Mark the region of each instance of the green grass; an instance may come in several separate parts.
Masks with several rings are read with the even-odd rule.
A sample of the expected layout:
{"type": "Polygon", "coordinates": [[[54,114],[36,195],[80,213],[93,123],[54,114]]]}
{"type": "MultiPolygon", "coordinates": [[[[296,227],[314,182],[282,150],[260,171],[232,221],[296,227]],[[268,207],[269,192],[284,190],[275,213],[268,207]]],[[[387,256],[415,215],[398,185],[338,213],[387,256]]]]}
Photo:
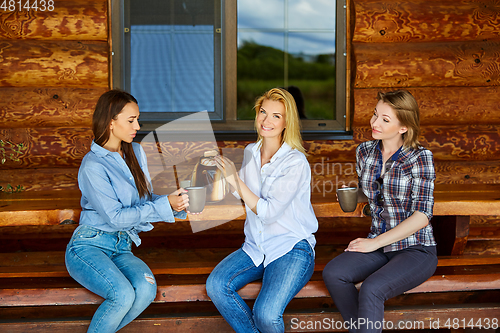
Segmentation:
{"type": "MultiPolygon", "coordinates": [[[[288,85],[294,85],[300,88],[304,97],[305,103],[305,113],[308,119],[335,119],[335,79],[329,80],[290,80],[288,85]]],[[[274,87],[284,87],[284,80],[243,80],[239,79],[237,89],[237,109],[238,119],[243,120],[253,120],[255,116],[255,111],[253,107],[256,99],[266,91],[274,87]]]]}

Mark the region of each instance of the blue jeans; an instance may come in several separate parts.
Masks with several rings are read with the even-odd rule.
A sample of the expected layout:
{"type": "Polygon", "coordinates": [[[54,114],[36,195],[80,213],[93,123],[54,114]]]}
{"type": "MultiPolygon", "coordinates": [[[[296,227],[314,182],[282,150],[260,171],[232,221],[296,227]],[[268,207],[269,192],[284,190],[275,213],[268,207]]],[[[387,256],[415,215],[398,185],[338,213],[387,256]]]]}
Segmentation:
{"type": "Polygon", "coordinates": [[[221,261],[214,269],[207,280],[206,285],[207,293],[221,314],[236,332],[284,332],[283,313],[287,305],[309,280],[314,272],[314,254],[312,248],[306,240],[302,240],[295,245],[293,249],[283,256],[270,263],[264,268],[262,262],[257,268],[250,257],[241,249],[234,252],[221,261]],[[262,286],[252,311],[239,295],[237,291],[247,284],[258,279],[262,279],[262,286]]]}
{"type": "Polygon", "coordinates": [[[325,267],[323,274],[323,279],[330,294],[344,321],[349,323],[354,323],[354,327],[349,327],[349,332],[382,332],[382,323],[384,316],[384,300],[394,297],[423,283],[435,272],[438,260],[435,246],[416,245],[402,250],[384,253],[382,249],[368,253],[352,252],[344,252],[330,261],[325,267]],[[359,281],[363,281],[359,293],[355,286],[359,281]]]}
{"type": "Polygon", "coordinates": [[[131,251],[131,240],[126,232],[105,232],[89,226],[80,226],[73,235],[67,247],[65,259],[69,274],[84,287],[105,299],[99,307],[93,317],[87,332],[104,333],[116,332],[137,317],[155,299],[157,287],[155,279],[149,267],[141,260],[133,255],[131,251]]]}

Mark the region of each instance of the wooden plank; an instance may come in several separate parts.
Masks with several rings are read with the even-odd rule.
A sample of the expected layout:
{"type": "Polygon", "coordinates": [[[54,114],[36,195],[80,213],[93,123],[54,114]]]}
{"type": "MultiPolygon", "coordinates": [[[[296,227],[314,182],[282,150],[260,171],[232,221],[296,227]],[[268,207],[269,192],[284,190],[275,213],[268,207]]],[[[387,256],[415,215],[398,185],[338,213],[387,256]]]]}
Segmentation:
{"type": "MultiPolygon", "coordinates": [[[[55,286],[44,285],[44,288],[37,288],[33,286],[24,284],[20,287],[11,287],[6,283],[0,291],[0,306],[27,306],[56,305],[97,304],[102,303],[102,298],[73,282],[73,286],[66,284],[62,286],[55,286]]],[[[406,292],[408,294],[426,292],[441,292],[500,289],[500,272],[496,266],[490,266],[489,270],[479,270],[468,267],[459,274],[441,274],[435,275],[419,286],[406,292]]],[[[154,303],[173,302],[211,301],[206,293],[205,282],[207,275],[189,277],[182,274],[180,281],[178,276],[161,276],[157,276],[158,291],[154,303]]],[[[330,296],[318,271],[296,296],[296,298],[325,297],[330,296]]],[[[261,282],[252,282],[238,291],[241,297],[246,300],[255,299],[261,288],[261,282]]],[[[22,282],[19,278],[15,278],[17,282],[22,282]]]]}
{"type": "Polygon", "coordinates": [[[464,254],[471,255],[500,255],[500,240],[490,240],[482,241],[484,240],[478,241],[472,240],[467,243],[464,254]]]}
{"type": "Polygon", "coordinates": [[[422,87],[428,86],[439,87],[462,86],[498,86],[500,82],[500,42],[485,41],[477,42],[429,43],[372,43],[368,44],[360,43],[354,43],[354,51],[356,62],[356,77],[353,88],[422,87]]]}
{"type": "MultiPolygon", "coordinates": [[[[239,247],[209,248],[193,248],[185,249],[153,248],[141,246],[133,253],[148,264],[155,276],[169,274],[186,275],[209,274],[220,261],[239,247]]],[[[0,278],[48,278],[69,277],[64,261],[65,251],[38,251],[34,252],[22,252],[0,253],[0,278]]],[[[500,264],[500,256],[496,255],[476,256],[455,256],[439,256],[438,267],[463,266],[474,266],[500,264]]],[[[338,240],[333,238],[330,244],[315,246],[316,255],[315,266],[315,272],[321,272],[330,260],[342,253],[348,241],[356,237],[351,237],[346,240],[343,246],[337,247],[338,240]]],[[[364,237],[368,232],[368,226],[364,232],[364,237]]]]}
{"type": "MultiPolygon", "coordinates": [[[[474,324],[478,323],[478,318],[495,318],[500,308],[494,304],[468,304],[466,305],[451,305],[412,307],[407,306],[391,308],[387,307],[384,311],[384,322],[394,328],[405,328],[409,323],[419,329],[447,329],[446,322],[450,323],[457,318],[463,319],[467,324],[471,319],[474,324]]],[[[216,332],[221,333],[234,332],[221,315],[216,314],[210,315],[202,314],[188,316],[164,314],[160,316],[148,317],[141,316],[123,328],[120,332],[127,333],[141,332],[146,333],[158,333],[162,332],[179,333],[191,332],[196,333],[216,332]]],[[[343,321],[339,312],[333,309],[312,309],[308,311],[286,311],[284,315],[285,332],[312,332],[315,326],[315,332],[326,332],[331,331],[342,332],[347,330],[340,325],[341,329],[335,329],[335,323],[342,325],[343,321]]],[[[90,323],[90,319],[67,319],[63,320],[41,321],[29,321],[0,323],[0,329],[5,332],[14,333],[41,332],[65,333],[69,331],[76,333],[85,333],[90,323]]]]}
{"type": "MultiPolygon", "coordinates": [[[[495,106],[500,105],[500,86],[492,87],[430,87],[408,88],[419,104],[420,114],[420,122],[421,126],[466,125],[485,125],[500,124],[500,112],[497,111],[495,106]]],[[[368,126],[377,102],[377,93],[382,90],[376,87],[371,89],[354,89],[354,114],[353,127],[359,127],[368,126]]]]}
{"type": "MultiPolygon", "coordinates": [[[[449,126],[423,127],[419,138],[420,144],[432,152],[435,160],[446,161],[497,161],[500,157],[500,126],[490,125],[472,125],[468,126],[449,126]]],[[[372,140],[371,127],[359,127],[354,130],[354,139],[360,143],[365,141],[372,140]]]]}
{"type": "MultiPolygon", "coordinates": [[[[34,191],[16,194],[0,194],[0,225],[7,226],[21,225],[54,224],[59,224],[64,221],[61,216],[72,216],[76,219],[81,209],[79,204],[80,196],[79,191],[71,191],[38,192],[34,191]]],[[[499,185],[487,185],[479,184],[472,187],[466,185],[436,185],[435,192],[434,216],[445,215],[461,215],[465,216],[478,215],[486,215],[495,216],[500,215],[500,192],[499,185]]],[[[211,223],[212,228],[222,222],[235,219],[244,219],[245,215],[241,203],[229,195],[225,200],[215,204],[208,204],[200,215],[189,215],[188,220],[192,223],[211,223]]],[[[365,203],[359,203],[357,208],[354,212],[346,213],[342,211],[336,199],[336,195],[333,190],[320,193],[312,193],[313,208],[317,217],[362,217],[362,210],[365,203]]]]}
{"type": "Polygon", "coordinates": [[[108,42],[68,41],[7,40],[2,40],[0,44],[0,86],[35,87],[51,87],[108,88],[108,42]]]}
{"type": "Polygon", "coordinates": [[[63,127],[79,126],[82,127],[91,127],[92,117],[93,112],[98,99],[106,90],[106,88],[28,88],[4,87],[0,89],[0,99],[3,103],[0,107],[0,118],[4,120],[0,125],[2,128],[63,127]]]}
{"type": "MultiPolygon", "coordinates": [[[[0,17],[0,39],[33,39],[56,40],[66,39],[69,40],[94,40],[107,41],[108,34],[107,27],[107,13],[108,9],[106,0],[67,0],[63,1],[52,1],[53,7],[49,7],[49,1],[45,1],[46,6],[46,10],[42,12],[43,6],[41,2],[38,10],[19,10],[19,4],[15,2],[16,11],[3,11],[0,17]]],[[[22,6],[26,3],[22,1],[22,6]]]]}
{"type": "Polygon", "coordinates": [[[477,225],[475,226],[470,226],[469,237],[470,240],[477,241],[488,241],[495,240],[500,241],[500,227],[496,226],[489,226],[477,227],[477,225]]]}
{"type": "MultiPolygon", "coordinates": [[[[433,307],[445,306],[449,306],[453,304],[463,304],[468,303],[468,306],[474,306],[483,303],[496,303],[500,294],[498,290],[494,291],[479,291],[444,293],[435,293],[403,294],[390,299],[385,302],[385,309],[390,309],[398,307],[418,308],[432,304],[433,307]]],[[[77,317],[84,318],[91,318],[97,309],[97,305],[79,305],[68,307],[64,306],[20,307],[4,307],[0,313],[0,322],[4,322],[7,320],[10,322],[26,321],[26,317],[31,321],[36,321],[39,319],[44,322],[66,318],[68,320],[73,320],[77,317]]],[[[141,314],[140,318],[157,318],[165,316],[170,317],[179,315],[184,317],[195,316],[202,314],[219,314],[215,307],[211,302],[191,302],[189,303],[162,303],[152,304],[141,314]]],[[[335,310],[335,305],[330,297],[320,298],[295,299],[290,302],[286,309],[285,313],[312,312],[321,309],[328,311],[328,309],[335,310]]]]}
{"type": "Polygon", "coordinates": [[[496,216],[492,215],[494,216],[472,216],[471,219],[471,223],[472,227],[476,227],[476,226],[480,227],[485,225],[494,226],[500,226],[500,216],[496,216]]]}
{"type": "Polygon", "coordinates": [[[55,167],[74,168],[79,166],[84,155],[89,151],[93,135],[90,128],[80,127],[63,127],[55,128],[46,127],[42,128],[22,128],[0,129],[0,137],[17,144],[23,143],[26,148],[19,157],[19,161],[8,160],[1,166],[6,169],[15,169],[24,168],[29,169],[49,167],[55,167]]]}
{"type": "Polygon", "coordinates": [[[353,42],[385,42],[389,43],[396,42],[431,41],[435,42],[452,41],[496,39],[500,39],[500,33],[498,29],[498,23],[500,19],[500,5],[495,1],[473,1],[439,0],[429,2],[425,0],[415,0],[400,2],[377,0],[354,0],[354,8],[356,17],[353,38],[353,42]]]}
{"type": "MultiPolygon", "coordinates": [[[[435,306],[411,307],[405,306],[398,308],[384,310],[384,322],[380,326],[385,327],[384,331],[396,330],[401,329],[398,331],[413,329],[421,330],[426,329],[449,329],[453,320],[462,320],[466,323],[472,321],[475,328],[482,328],[474,325],[479,322],[477,318],[497,318],[500,307],[496,304],[486,304],[482,305],[455,305],[435,306]]],[[[311,332],[311,328],[320,327],[319,332],[347,331],[342,325],[343,321],[340,315],[336,312],[324,310],[308,313],[301,316],[294,314],[285,317],[285,332],[311,332]],[[334,325],[339,325],[337,330],[334,325]]]]}

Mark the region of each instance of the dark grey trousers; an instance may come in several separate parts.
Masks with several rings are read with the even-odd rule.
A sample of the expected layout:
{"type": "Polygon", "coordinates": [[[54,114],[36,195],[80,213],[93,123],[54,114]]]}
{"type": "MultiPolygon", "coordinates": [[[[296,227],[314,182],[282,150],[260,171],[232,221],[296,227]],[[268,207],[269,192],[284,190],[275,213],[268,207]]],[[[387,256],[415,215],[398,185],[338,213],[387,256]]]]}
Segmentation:
{"type": "Polygon", "coordinates": [[[328,290],[348,327],[350,332],[381,332],[383,327],[384,311],[384,302],[388,299],[398,295],[419,285],[432,276],[436,269],[438,260],[435,246],[426,247],[421,245],[416,245],[403,250],[385,253],[380,249],[370,253],[350,252],[345,252],[336,257],[327,264],[323,272],[323,279],[328,290]],[[354,285],[363,280],[359,293],[354,285]]]}

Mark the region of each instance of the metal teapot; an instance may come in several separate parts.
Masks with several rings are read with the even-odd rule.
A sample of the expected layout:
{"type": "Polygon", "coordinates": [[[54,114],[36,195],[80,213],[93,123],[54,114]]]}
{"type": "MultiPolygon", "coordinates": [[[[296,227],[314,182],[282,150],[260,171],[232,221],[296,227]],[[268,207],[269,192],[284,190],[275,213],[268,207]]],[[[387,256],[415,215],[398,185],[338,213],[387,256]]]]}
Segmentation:
{"type": "Polygon", "coordinates": [[[217,202],[223,200],[229,191],[229,186],[221,170],[218,169],[213,158],[219,155],[215,149],[210,151],[206,151],[195,166],[192,173],[191,180],[191,186],[199,186],[206,187],[206,197],[208,202],[217,202]]]}

